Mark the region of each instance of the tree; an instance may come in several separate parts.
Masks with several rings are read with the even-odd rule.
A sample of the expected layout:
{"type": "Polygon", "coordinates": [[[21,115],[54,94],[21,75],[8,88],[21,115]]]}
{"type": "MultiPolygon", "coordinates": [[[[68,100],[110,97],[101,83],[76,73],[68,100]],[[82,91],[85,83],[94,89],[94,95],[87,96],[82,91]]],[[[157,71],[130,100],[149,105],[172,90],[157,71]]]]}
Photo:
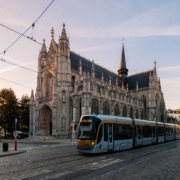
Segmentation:
{"type": "Polygon", "coordinates": [[[18,115],[19,113],[20,130],[24,131],[29,132],[29,107],[30,97],[29,99],[28,95],[23,95],[20,101],[19,102],[19,108],[18,115]]]}
{"type": "Polygon", "coordinates": [[[5,135],[7,131],[8,132],[11,134],[13,133],[14,129],[14,127],[15,119],[18,118],[18,100],[14,92],[11,88],[9,89],[5,89],[7,88],[0,90],[0,120],[3,130],[4,128],[5,135]]]}

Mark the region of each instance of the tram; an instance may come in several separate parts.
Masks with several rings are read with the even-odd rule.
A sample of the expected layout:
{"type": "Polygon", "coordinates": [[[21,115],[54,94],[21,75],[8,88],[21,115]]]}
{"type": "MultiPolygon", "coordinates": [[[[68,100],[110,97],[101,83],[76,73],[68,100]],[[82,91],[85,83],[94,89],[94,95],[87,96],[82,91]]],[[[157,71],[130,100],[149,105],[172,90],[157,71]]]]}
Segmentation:
{"type": "Polygon", "coordinates": [[[165,123],[138,119],[134,119],[126,117],[115,116],[109,115],[96,115],[83,115],[80,120],[78,128],[77,151],[83,153],[99,153],[115,151],[120,151],[129,149],[141,146],[153,144],[160,143],[177,139],[180,139],[180,126],[176,124],[165,123]]]}

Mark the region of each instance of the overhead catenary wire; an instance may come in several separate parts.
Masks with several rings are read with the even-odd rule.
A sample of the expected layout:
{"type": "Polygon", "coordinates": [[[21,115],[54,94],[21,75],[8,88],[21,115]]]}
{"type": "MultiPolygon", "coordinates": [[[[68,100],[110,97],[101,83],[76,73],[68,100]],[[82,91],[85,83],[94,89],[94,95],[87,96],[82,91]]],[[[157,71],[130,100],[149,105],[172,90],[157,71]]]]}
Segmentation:
{"type": "Polygon", "coordinates": [[[28,30],[34,27],[36,23],[46,11],[51,5],[54,1],[55,0],[52,0],[52,1],[40,15],[31,26],[20,35],[17,39],[4,50],[0,55],[5,54],[9,48],[10,49],[24,34],[28,31],[28,30]]]}
{"type": "Polygon", "coordinates": [[[23,66],[9,62],[5,60],[3,60],[3,62],[16,66],[30,71],[37,73],[37,71],[33,70],[23,66]]]}
{"type": "MultiPolygon", "coordinates": [[[[29,37],[30,36],[26,36],[8,27],[4,25],[0,24],[2,26],[5,28],[9,29],[9,30],[13,31],[13,32],[23,36],[24,37],[30,40],[31,40],[36,43],[42,46],[43,44],[39,42],[34,39],[29,37]]],[[[62,56],[67,57],[69,56],[67,56],[62,54],[57,51],[56,52],[56,53],[62,56]]],[[[88,66],[86,65],[82,65],[85,67],[90,70],[92,69],[88,66]]],[[[71,61],[74,61],[75,63],[79,63],[71,57],[71,59],[70,57],[71,61]]],[[[18,66],[25,69],[29,70],[31,69],[26,68],[22,67],[24,66],[18,66]]],[[[101,73],[97,71],[95,71],[96,74],[100,74],[101,76],[101,73]]],[[[108,77],[104,75],[104,78],[108,79],[110,77],[108,77]]],[[[50,47],[46,46],[49,50],[52,50],[50,47]]],[[[36,72],[38,71],[31,70],[31,71],[36,72]]],[[[11,64],[10,62],[9,64],[11,64]]],[[[13,65],[15,65],[14,63],[13,65]]]]}
{"type": "MultiPolygon", "coordinates": [[[[39,42],[34,39],[33,40],[33,36],[31,39],[29,36],[25,36],[25,35],[18,32],[2,24],[0,24],[2,26],[5,28],[6,28],[14,32],[15,33],[19,34],[21,36],[28,38],[30,40],[31,40],[36,43],[42,46],[43,44],[39,42]]],[[[56,53],[62,56],[67,57],[69,56],[67,56],[62,54],[57,51],[56,52],[56,53]]],[[[69,58],[76,63],[79,63],[77,61],[72,58],[69,58]]],[[[88,66],[86,65],[82,65],[89,69],[91,70],[92,69],[88,66]]],[[[38,72],[27,68],[24,69],[30,70],[34,72],[38,72]]],[[[95,71],[97,75],[98,74],[102,74],[99,72],[95,71]]],[[[50,47],[46,46],[49,50],[52,50],[50,47]]],[[[22,68],[25,68],[22,66],[16,65],[18,66],[22,68]]],[[[108,77],[104,75],[105,78],[110,78],[108,77]]],[[[10,63],[8,64],[12,64],[15,65],[17,64],[10,63]]]]}
{"type": "MultiPolygon", "coordinates": [[[[6,28],[11,31],[13,31],[13,32],[23,36],[24,37],[29,39],[30,40],[31,40],[36,43],[42,46],[43,44],[39,42],[34,39],[29,37],[30,36],[26,36],[22,34],[17,31],[13,30],[13,29],[6,26],[2,24],[0,24],[2,26],[5,28],[6,28]]],[[[56,52],[56,53],[62,56],[67,57],[69,56],[67,56],[62,54],[57,51],[56,52]]],[[[79,63],[71,57],[69,58],[76,63],[79,63]]],[[[89,66],[87,66],[84,64],[83,66],[89,69],[90,70],[91,70],[89,66]]],[[[97,71],[95,71],[95,73],[101,75],[101,73],[97,71]]],[[[104,78],[108,79],[110,77],[108,77],[104,75],[104,78]]],[[[52,50],[50,47],[46,46],[49,50],[52,50]]]]}
{"type": "MultiPolygon", "coordinates": [[[[26,35],[20,33],[20,32],[17,31],[2,24],[0,24],[1,26],[15,33],[19,34],[19,35],[24,37],[42,46],[43,44],[28,36],[24,36],[26,35]]],[[[62,54],[57,51],[56,52],[56,53],[62,56],[67,57],[69,56],[67,56],[62,54]]],[[[90,70],[92,69],[88,66],[86,65],[82,65],[85,67],[90,70]]],[[[69,58],[76,63],[79,63],[77,61],[72,58],[69,58]]],[[[101,73],[97,71],[95,71],[95,73],[101,75],[101,73]]],[[[108,77],[104,75],[104,78],[108,79],[110,77],[108,77]]],[[[49,50],[52,50],[50,47],[46,46],[49,50]]]]}
{"type": "Polygon", "coordinates": [[[0,77],[0,79],[13,83],[17,85],[19,85],[30,89],[34,89],[33,88],[20,84],[13,81],[8,80],[0,77]]]}

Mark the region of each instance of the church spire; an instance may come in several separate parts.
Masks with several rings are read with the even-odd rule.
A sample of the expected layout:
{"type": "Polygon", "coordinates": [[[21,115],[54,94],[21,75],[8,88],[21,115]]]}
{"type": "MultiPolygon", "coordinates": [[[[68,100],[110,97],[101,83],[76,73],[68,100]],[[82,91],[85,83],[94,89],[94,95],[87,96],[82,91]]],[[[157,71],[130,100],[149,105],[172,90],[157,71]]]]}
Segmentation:
{"type": "Polygon", "coordinates": [[[34,102],[34,91],[32,89],[31,93],[31,97],[30,98],[31,102],[34,102]]]}
{"type": "Polygon", "coordinates": [[[46,44],[45,43],[45,39],[43,39],[42,50],[41,48],[41,53],[47,53],[46,44]]]}
{"type": "Polygon", "coordinates": [[[51,32],[51,36],[54,41],[54,29],[52,28],[51,32]]]}
{"type": "Polygon", "coordinates": [[[124,78],[122,79],[126,78],[127,74],[128,76],[128,69],[126,67],[125,53],[124,50],[124,42],[122,45],[122,51],[120,63],[120,66],[118,71],[118,75],[122,77],[124,78]]]}
{"type": "Polygon", "coordinates": [[[68,40],[65,28],[65,24],[63,22],[63,27],[60,39],[63,40],[61,39],[65,40],[68,40]]]}

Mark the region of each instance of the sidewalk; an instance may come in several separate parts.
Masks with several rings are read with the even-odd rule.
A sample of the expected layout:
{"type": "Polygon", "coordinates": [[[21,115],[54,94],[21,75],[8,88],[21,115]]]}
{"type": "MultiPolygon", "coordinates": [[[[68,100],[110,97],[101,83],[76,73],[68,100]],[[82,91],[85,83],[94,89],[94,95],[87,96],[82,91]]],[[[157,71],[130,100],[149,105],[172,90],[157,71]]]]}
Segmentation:
{"type": "Polygon", "coordinates": [[[68,143],[72,144],[70,143],[76,144],[77,140],[78,139],[58,139],[52,136],[35,136],[31,137],[22,139],[18,139],[18,142],[22,142],[26,143],[30,142],[34,143],[32,142],[37,142],[44,143],[42,142],[47,143],[45,142],[57,143],[70,144],[68,143]]]}
{"type": "Polygon", "coordinates": [[[9,156],[19,154],[26,152],[26,150],[18,150],[10,149],[6,152],[2,151],[0,151],[0,157],[9,156]]]}
{"type": "MultiPolygon", "coordinates": [[[[51,136],[35,136],[31,137],[22,139],[18,139],[18,143],[52,143],[69,144],[76,144],[77,140],[78,139],[57,139],[51,136]]],[[[14,140],[12,139],[1,139],[0,142],[0,157],[13,155],[23,153],[27,151],[22,149],[15,150],[12,147],[7,150],[9,151],[5,152],[3,150],[3,143],[5,142],[10,143],[14,143],[14,140]]]]}

